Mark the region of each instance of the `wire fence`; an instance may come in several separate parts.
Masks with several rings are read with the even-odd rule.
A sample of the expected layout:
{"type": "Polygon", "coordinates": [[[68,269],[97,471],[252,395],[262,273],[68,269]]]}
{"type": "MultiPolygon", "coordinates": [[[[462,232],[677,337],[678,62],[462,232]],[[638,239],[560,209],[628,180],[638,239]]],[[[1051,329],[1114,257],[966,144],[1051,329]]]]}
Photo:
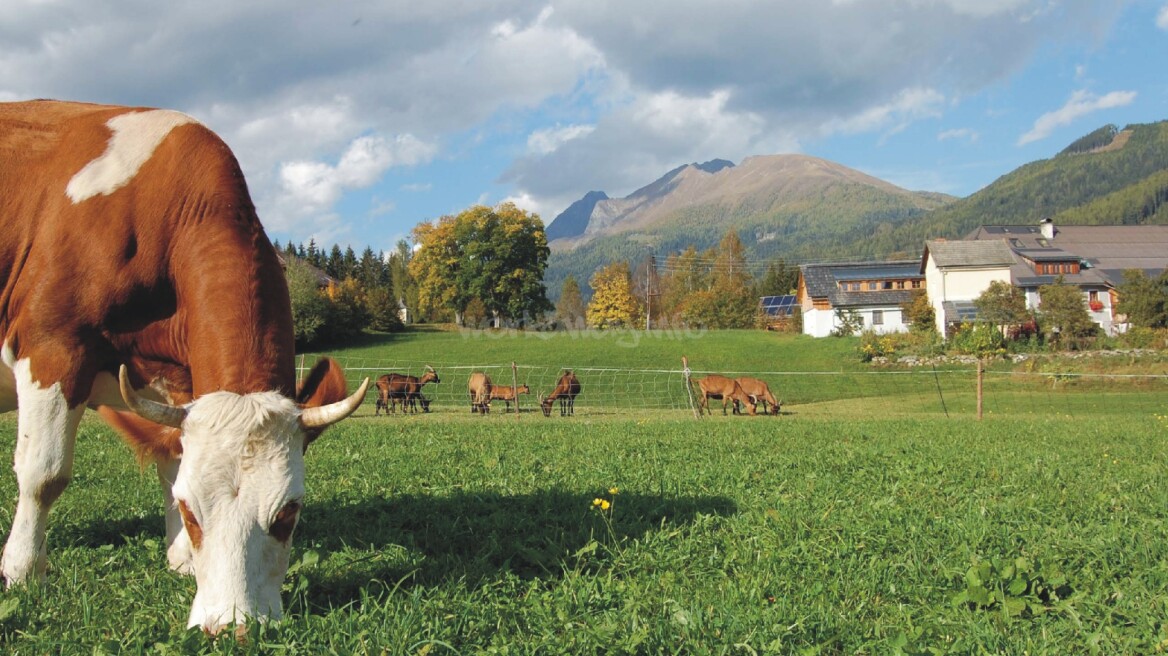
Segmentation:
{"type": "MultiPolygon", "coordinates": [[[[519,398],[520,413],[539,412],[539,399],[552,391],[564,370],[573,370],[583,389],[575,401],[576,414],[617,414],[631,410],[692,412],[691,399],[687,384],[684,367],[656,369],[513,363],[470,364],[335,357],[344,369],[351,390],[366,376],[373,380],[389,372],[421,376],[429,364],[439,376],[439,382],[427,384],[422,390],[433,411],[470,411],[468,381],[473,372],[487,373],[495,386],[527,385],[530,393],[519,398]]],[[[919,367],[907,370],[837,371],[710,371],[695,369],[688,372],[694,381],[712,373],[733,377],[747,376],[764,380],[780,403],[783,416],[976,416],[978,405],[978,373],[975,366],[941,368],[919,367]]],[[[1019,415],[1082,416],[1140,414],[1168,414],[1168,374],[1098,374],[1001,371],[984,371],[981,387],[981,407],[985,416],[1019,415]]],[[[299,361],[301,378],[319,356],[305,355],[299,361]]],[[[377,392],[372,384],[367,396],[368,411],[372,414],[377,392]]],[[[710,400],[710,408],[718,414],[721,400],[710,400]]],[[[491,408],[495,413],[505,408],[498,400],[491,408]]]]}

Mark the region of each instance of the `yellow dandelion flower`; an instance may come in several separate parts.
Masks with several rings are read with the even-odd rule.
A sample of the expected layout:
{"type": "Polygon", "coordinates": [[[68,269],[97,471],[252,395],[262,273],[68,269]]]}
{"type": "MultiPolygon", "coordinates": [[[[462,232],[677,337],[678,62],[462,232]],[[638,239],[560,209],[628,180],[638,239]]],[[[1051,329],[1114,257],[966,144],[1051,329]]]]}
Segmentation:
{"type": "Polygon", "coordinates": [[[605,500],[601,500],[601,502],[600,506],[601,510],[607,510],[609,509],[611,505],[609,501],[605,500]]]}
{"type": "Polygon", "coordinates": [[[592,503],[593,506],[596,507],[600,506],[604,503],[606,503],[603,499],[597,498],[595,498],[592,503]]]}
{"type": "Polygon", "coordinates": [[[609,489],[609,494],[612,495],[616,495],[620,492],[618,488],[614,486],[609,489]]]}

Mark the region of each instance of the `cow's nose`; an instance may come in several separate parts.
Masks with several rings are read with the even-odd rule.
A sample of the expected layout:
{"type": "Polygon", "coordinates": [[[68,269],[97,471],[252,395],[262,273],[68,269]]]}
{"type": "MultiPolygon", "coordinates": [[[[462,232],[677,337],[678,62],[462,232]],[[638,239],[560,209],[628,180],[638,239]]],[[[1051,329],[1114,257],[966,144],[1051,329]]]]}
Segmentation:
{"type": "MultiPolygon", "coordinates": [[[[203,625],[202,629],[205,635],[209,638],[217,638],[228,626],[228,624],[214,622],[203,625]]],[[[246,640],[248,628],[246,624],[242,623],[235,623],[234,636],[237,642],[243,642],[246,640]]]]}

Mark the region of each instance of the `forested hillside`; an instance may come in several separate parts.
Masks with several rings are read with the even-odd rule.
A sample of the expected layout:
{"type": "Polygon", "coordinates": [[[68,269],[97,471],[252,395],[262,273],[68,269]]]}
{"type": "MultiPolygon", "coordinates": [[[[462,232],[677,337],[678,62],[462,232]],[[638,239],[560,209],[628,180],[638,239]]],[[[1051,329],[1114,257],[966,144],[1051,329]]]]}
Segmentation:
{"type": "Polygon", "coordinates": [[[1156,123],[1132,125],[1120,130],[1108,125],[1079,139],[1053,158],[1031,163],[1003,176],[990,185],[969,197],[905,222],[889,233],[862,240],[845,250],[845,254],[874,255],[914,250],[926,238],[963,236],[980,225],[1036,223],[1046,217],[1052,217],[1059,224],[1156,224],[1168,222],[1168,120],[1156,123]]]}

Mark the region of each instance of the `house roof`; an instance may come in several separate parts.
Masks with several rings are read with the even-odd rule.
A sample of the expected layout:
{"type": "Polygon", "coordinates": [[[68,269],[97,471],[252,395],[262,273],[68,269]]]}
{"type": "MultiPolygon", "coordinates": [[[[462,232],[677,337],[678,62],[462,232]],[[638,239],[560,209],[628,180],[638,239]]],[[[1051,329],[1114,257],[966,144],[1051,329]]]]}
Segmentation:
{"type": "Polygon", "coordinates": [[[959,241],[931,240],[926,242],[926,248],[919,268],[922,272],[931,253],[937,268],[946,269],[969,268],[997,268],[1008,267],[1016,263],[1013,253],[1005,241],[1000,239],[979,241],[959,241]]]}
{"type": "MultiPolygon", "coordinates": [[[[965,238],[974,241],[1004,241],[1018,254],[1034,261],[1078,260],[1086,265],[1080,274],[1065,276],[1065,282],[1082,285],[1119,285],[1122,281],[1123,271],[1130,269],[1141,269],[1153,276],[1168,268],[1168,225],[1133,225],[1053,226],[1055,231],[1052,239],[1045,238],[1039,225],[999,225],[995,226],[981,226],[965,238]]],[[[1028,286],[1045,283],[1038,281],[1053,278],[1049,276],[1036,276],[1026,263],[1020,261],[1011,268],[1011,274],[1016,283],[1028,286]]]]}
{"type": "Polygon", "coordinates": [[[833,307],[875,307],[900,305],[912,300],[914,289],[899,290],[847,291],[839,289],[839,282],[850,280],[895,280],[918,279],[922,277],[916,259],[895,261],[830,264],[809,264],[800,266],[807,294],[813,298],[827,298],[833,307]]]}

